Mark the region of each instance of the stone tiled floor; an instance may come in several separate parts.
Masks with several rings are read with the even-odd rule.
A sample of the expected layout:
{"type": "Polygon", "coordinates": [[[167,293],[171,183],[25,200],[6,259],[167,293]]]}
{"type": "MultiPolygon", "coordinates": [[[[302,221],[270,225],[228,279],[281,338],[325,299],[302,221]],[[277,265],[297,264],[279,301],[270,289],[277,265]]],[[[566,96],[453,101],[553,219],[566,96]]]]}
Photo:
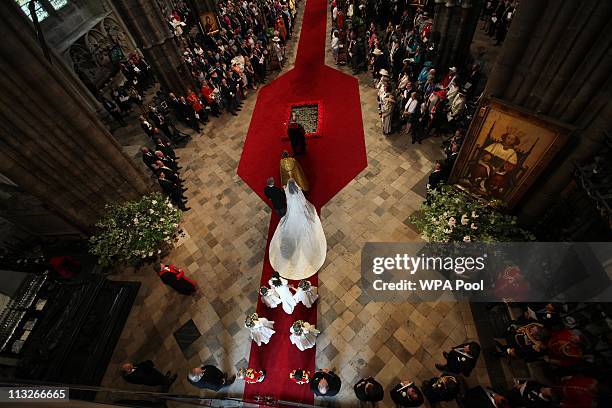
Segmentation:
{"type": "MultiPolygon", "coordinates": [[[[213,396],[213,392],[197,390],[186,382],[187,371],[203,362],[211,362],[230,372],[247,364],[250,344],[243,322],[245,314],[254,309],[264,255],[270,209],[236,176],[236,169],[255,103],[255,96],[251,94],[238,118],[226,115],[214,120],[185,148],[178,151],[188,189],[190,210],[182,223],[188,237],[171,254],[171,261],[184,267],[189,275],[200,283],[202,290],[195,297],[183,297],[161,284],[151,268],[128,269],[114,275],[113,279],[141,280],[143,284],[104,379],[103,386],[126,389],[144,389],[124,383],[117,374],[121,361],[152,359],[162,371],[171,370],[180,375],[170,392],[213,396]],[[182,353],[173,336],[173,332],[192,318],[203,335],[182,353]]],[[[376,106],[376,94],[368,75],[361,75],[359,79],[368,161],[368,167],[322,209],[321,218],[328,241],[327,260],[319,275],[320,291],[318,326],[322,332],[317,341],[316,363],[318,368],[335,368],[343,380],[343,390],[333,399],[317,399],[316,404],[347,407],[358,406],[351,386],[359,377],[373,375],[387,388],[400,379],[412,378],[419,383],[437,374],[434,364],[441,361],[441,352],[468,339],[477,338],[468,304],[448,303],[371,303],[359,288],[361,247],[368,241],[411,241],[420,239],[406,219],[418,208],[424,197],[424,183],[434,160],[442,157],[438,140],[427,139],[422,145],[412,145],[406,135],[383,136],[376,106]]],[[[469,381],[489,383],[482,361],[469,381]]],[[[244,385],[237,382],[226,391],[229,395],[240,396],[244,385]]],[[[289,48],[289,68],[294,58],[297,42],[295,37],[289,48]]],[[[387,397],[381,406],[393,406],[387,397]]],[[[327,65],[334,66],[328,51],[327,65]]]]}

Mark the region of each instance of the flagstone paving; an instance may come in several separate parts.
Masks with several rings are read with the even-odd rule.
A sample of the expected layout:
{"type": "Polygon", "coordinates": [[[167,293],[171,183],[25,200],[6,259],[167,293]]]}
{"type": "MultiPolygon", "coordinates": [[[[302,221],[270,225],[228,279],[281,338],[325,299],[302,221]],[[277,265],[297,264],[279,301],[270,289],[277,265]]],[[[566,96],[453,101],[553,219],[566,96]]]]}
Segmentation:
{"type": "MultiPolygon", "coordinates": [[[[190,368],[209,362],[231,373],[248,364],[250,345],[247,331],[243,326],[244,316],[255,308],[271,210],[235,174],[256,99],[251,93],[238,117],[226,115],[214,120],[184,148],[177,150],[191,208],[182,224],[187,236],[170,254],[169,261],[184,268],[189,276],[198,282],[201,289],[194,297],[184,297],[162,284],[151,267],[123,270],[112,275],[110,279],[142,281],[141,289],[114,353],[102,385],[114,388],[144,390],[148,388],[125,383],[119,376],[120,363],[152,359],[162,372],[169,370],[180,375],[171,389],[172,393],[208,396],[225,395],[241,397],[244,384],[238,381],[221,394],[194,388],[185,379],[190,368]],[[182,352],[173,334],[191,319],[202,335],[182,352]]],[[[334,398],[316,398],[318,405],[349,407],[358,405],[351,386],[361,377],[372,375],[388,389],[401,379],[412,379],[419,383],[438,374],[434,364],[442,361],[442,351],[477,337],[468,304],[460,303],[371,303],[359,287],[361,247],[369,241],[415,241],[419,236],[406,219],[417,210],[424,198],[426,178],[435,160],[443,157],[438,140],[426,139],[422,145],[412,145],[406,134],[383,136],[377,109],[376,92],[368,74],[359,77],[368,166],[322,209],[321,217],[328,243],[327,261],[319,273],[320,290],[318,327],[322,332],[317,341],[316,367],[335,369],[343,381],[342,391],[334,398]]],[[[468,382],[489,384],[482,359],[468,382]]],[[[288,47],[288,70],[293,64],[297,42],[297,34],[288,47]]],[[[144,137],[130,137],[130,143],[145,143],[144,137]]],[[[120,399],[100,392],[99,399],[120,399]]],[[[328,49],[326,64],[335,67],[328,49]]],[[[387,394],[382,406],[393,406],[387,394]]]]}

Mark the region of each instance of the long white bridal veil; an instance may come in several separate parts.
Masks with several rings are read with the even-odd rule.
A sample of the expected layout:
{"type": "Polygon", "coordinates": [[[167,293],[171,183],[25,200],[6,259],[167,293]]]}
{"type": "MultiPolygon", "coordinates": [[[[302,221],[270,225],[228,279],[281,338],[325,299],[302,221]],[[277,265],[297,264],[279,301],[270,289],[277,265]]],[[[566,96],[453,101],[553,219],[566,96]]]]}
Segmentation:
{"type": "Polygon", "coordinates": [[[271,265],[282,277],[292,280],[305,279],[315,274],[324,263],[326,255],[326,240],[320,220],[315,208],[311,203],[307,201],[302,191],[292,178],[285,188],[287,200],[287,210],[286,215],[282,217],[272,238],[269,249],[269,257],[271,265]]]}

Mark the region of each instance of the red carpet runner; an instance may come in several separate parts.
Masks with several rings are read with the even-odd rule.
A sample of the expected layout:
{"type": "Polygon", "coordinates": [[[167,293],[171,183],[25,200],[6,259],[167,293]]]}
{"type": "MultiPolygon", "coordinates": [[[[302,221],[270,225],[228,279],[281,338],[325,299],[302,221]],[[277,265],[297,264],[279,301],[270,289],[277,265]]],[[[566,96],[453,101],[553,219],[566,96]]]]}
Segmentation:
{"type": "MultiPolygon", "coordinates": [[[[280,155],[283,150],[291,151],[289,142],[284,139],[289,105],[309,101],[319,101],[322,112],[321,137],[309,140],[307,154],[299,160],[310,182],[311,190],[306,197],[319,209],[367,166],[358,84],[356,79],[324,65],[326,33],[326,0],[308,0],[305,9],[295,68],[280,77],[260,90],[238,169],[238,175],[258,194],[267,202],[263,193],[267,177],[274,176],[279,183],[279,165],[280,155]]],[[[257,313],[275,322],[275,332],[269,344],[259,347],[253,343],[251,348],[249,367],[267,370],[267,377],[263,383],[245,386],[244,399],[252,399],[258,395],[294,402],[313,403],[313,397],[307,385],[299,386],[289,380],[289,374],[293,369],[300,368],[315,372],[315,348],[301,352],[289,341],[289,329],[294,321],[300,319],[315,324],[317,319],[316,303],[310,310],[299,304],[292,315],[285,314],[280,306],[271,310],[258,301],[257,313]]],[[[267,245],[260,284],[266,285],[273,271],[269,263],[267,245]]],[[[279,221],[278,217],[273,213],[269,229],[268,244],[279,221]]],[[[309,279],[313,285],[318,286],[318,279],[316,275],[309,279]]]]}

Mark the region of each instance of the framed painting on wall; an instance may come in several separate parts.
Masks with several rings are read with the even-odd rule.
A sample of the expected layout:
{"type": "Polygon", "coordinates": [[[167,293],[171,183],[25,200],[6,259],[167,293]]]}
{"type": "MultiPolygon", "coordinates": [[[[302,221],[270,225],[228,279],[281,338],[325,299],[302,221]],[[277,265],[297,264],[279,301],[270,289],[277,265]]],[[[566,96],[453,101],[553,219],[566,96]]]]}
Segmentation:
{"type": "Polygon", "coordinates": [[[219,31],[219,24],[216,16],[214,12],[208,11],[209,12],[204,12],[200,14],[200,20],[201,26],[206,34],[210,35],[215,33],[219,31]]]}
{"type": "Polygon", "coordinates": [[[533,184],[544,169],[567,141],[574,128],[549,118],[539,116],[521,108],[516,107],[497,99],[491,98],[480,106],[467,135],[449,181],[457,184],[467,191],[489,201],[493,201],[508,209],[513,208],[533,184]]]}

